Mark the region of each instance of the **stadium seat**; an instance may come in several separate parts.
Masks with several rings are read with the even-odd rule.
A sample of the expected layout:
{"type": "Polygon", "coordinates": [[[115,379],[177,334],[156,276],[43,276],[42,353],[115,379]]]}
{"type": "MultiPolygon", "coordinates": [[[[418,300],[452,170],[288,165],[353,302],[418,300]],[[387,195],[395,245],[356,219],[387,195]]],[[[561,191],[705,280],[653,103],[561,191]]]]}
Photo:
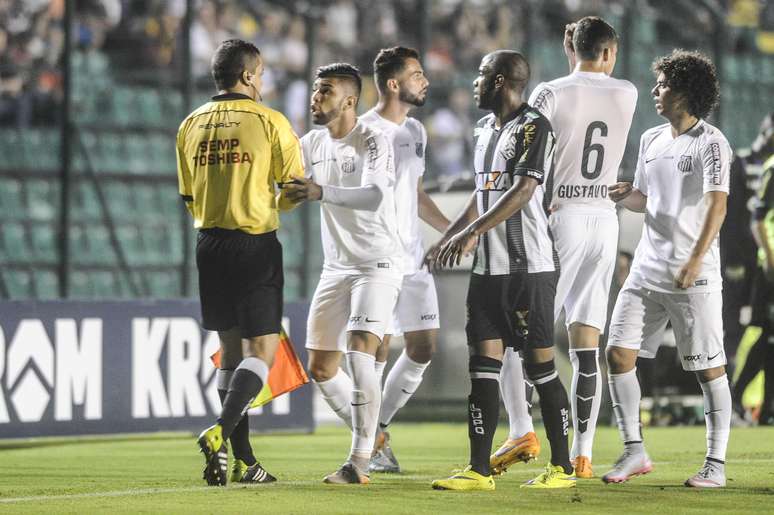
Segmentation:
{"type": "Polygon", "coordinates": [[[4,159],[0,160],[0,165],[3,169],[17,171],[24,166],[25,162],[24,157],[24,152],[18,151],[23,148],[23,138],[20,130],[15,129],[2,129],[0,132],[0,150],[4,159]]]}
{"type": "Polygon", "coordinates": [[[59,203],[59,198],[58,183],[48,180],[37,180],[29,180],[26,182],[27,204],[27,213],[30,218],[34,220],[46,221],[51,220],[56,216],[59,203]]]}
{"type": "Polygon", "coordinates": [[[139,230],[136,225],[130,224],[122,224],[117,229],[117,236],[120,244],[128,263],[133,266],[139,265],[145,263],[145,258],[141,243],[139,230]]]}
{"type": "Polygon", "coordinates": [[[92,221],[99,220],[102,215],[96,192],[92,183],[88,181],[80,181],[72,185],[75,195],[72,203],[73,215],[74,219],[80,221],[92,221]]]}
{"type": "Polygon", "coordinates": [[[93,284],[89,278],[88,274],[82,271],[73,271],[70,276],[70,293],[73,298],[80,299],[87,299],[92,298],[94,293],[93,284]]]}
{"type": "Polygon", "coordinates": [[[3,274],[3,279],[10,299],[29,299],[34,297],[34,289],[32,279],[31,280],[32,275],[29,271],[23,270],[6,269],[3,274]]]}
{"type": "Polygon", "coordinates": [[[59,281],[55,272],[47,270],[36,270],[34,274],[34,278],[36,297],[40,299],[54,299],[59,297],[58,287],[59,281]]]}
{"type": "Polygon", "coordinates": [[[5,260],[16,261],[26,261],[30,259],[30,251],[25,228],[22,223],[14,222],[4,222],[0,230],[2,233],[2,253],[5,260]]]}
{"type": "Polygon", "coordinates": [[[152,184],[136,183],[130,186],[134,197],[135,204],[134,208],[136,217],[139,219],[154,221],[160,221],[161,210],[156,192],[159,186],[152,184]]]}
{"type": "Polygon", "coordinates": [[[129,184],[119,181],[107,181],[101,182],[110,213],[115,223],[121,222],[125,220],[135,221],[135,209],[132,197],[132,190],[129,184]]]}
{"type": "Polygon", "coordinates": [[[97,225],[88,228],[85,232],[88,249],[88,263],[99,264],[110,264],[115,263],[115,254],[112,246],[108,229],[105,226],[97,225]]]}
{"type": "Polygon", "coordinates": [[[113,298],[118,296],[118,285],[113,272],[105,271],[98,271],[90,273],[90,276],[93,283],[93,292],[95,298],[113,298]]]}
{"type": "Polygon", "coordinates": [[[22,190],[22,183],[18,179],[7,177],[0,177],[0,213],[2,213],[3,220],[20,219],[26,216],[26,210],[23,203],[22,190]]]}
{"type": "Polygon", "coordinates": [[[135,174],[147,174],[152,169],[154,164],[148,161],[148,146],[143,135],[130,133],[124,135],[125,150],[126,158],[126,171],[135,174]]]}
{"type": "Polygon", "coordinates": [[[32,255],[36,262],[49,263],[56,263],[58,258],[57,245],[57,234],[53,225],[49,224],[33,224],[31,228],[31,241],[32,255]]]}
{"type": "Polygon", "coordinates": [[[128,172],[128,166],[126,163],[126,156],[121,135],[114,132],[102,132],[98,138],[99,152],[99,158],[95,164],[95,170],[97,173],[102,172],[117,173],[128,172]]]}
{"type": "Polygon", "coordinates": [[[161,98],[158,90],[151,88],[137,88],[135,91],[138,113],[143,123],[156,127],[160,127],[164,125],[165,121],[163,117],[161,98]]]}
{"type": "Polygon", "coordinates": [[[145,274],[146,280],[148,284],[150,296],[154,298],[173,298],[179,296],[180,289],[179,284],[180,279],[179,270],[172,267],[169,271],[158,271],[150,272],[145,274]]]}

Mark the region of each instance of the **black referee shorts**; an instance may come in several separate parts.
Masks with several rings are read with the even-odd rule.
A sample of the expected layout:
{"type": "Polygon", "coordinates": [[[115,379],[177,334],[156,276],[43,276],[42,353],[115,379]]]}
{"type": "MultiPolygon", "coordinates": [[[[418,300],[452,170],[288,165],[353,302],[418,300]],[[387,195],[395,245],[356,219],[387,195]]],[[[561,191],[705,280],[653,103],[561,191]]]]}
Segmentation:
{"type": "Polygon", "coordinates": [[[284,283],[282,249],[274,231],[258,235],[250,235],[239,230],[202,229],[198,236],[196,255],[199,277],[199,285],[203,327],[208,330],[225,331],[239,326],[243,339],[280,332],[283,303],[283,287],[284,283]]]}
{"type": "Polygon", "coordinates": [[[534,348],[548,348],[553,345],[554,329],[554,303],[558,272],[542,272],[538,273],[518,273],[507,275],[485,275],[471,274],[467,299],[467,314],[466,333],[470,345],[486,340],[501,339],[505,346],[520,350],[534,348]]]}

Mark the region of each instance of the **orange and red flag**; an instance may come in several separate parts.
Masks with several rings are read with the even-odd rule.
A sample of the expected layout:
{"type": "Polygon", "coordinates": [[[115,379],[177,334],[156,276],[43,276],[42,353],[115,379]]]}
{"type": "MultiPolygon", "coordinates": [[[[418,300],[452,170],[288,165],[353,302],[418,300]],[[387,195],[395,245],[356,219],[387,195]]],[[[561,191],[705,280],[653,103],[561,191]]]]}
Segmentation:
{"type": "MultiPolygon", "coordinates": [[[[298,357],[288,336],[283,327],[279,335],[279,343],[274,362],[270,370],[267,382],[251,404],[250,408],[261,407],[280,395],[293,391],[310,381],[298,357]]],[[[221,351],[219,350],[210,357],[216,368],[220,368],[221,351]]]]}

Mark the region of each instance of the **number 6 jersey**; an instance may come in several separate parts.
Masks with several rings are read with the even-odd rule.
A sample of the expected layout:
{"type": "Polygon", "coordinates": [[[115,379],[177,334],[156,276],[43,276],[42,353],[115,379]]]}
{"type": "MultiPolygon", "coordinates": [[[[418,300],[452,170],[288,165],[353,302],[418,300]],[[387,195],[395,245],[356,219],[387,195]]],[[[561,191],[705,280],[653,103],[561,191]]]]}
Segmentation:
{"type": "Polygon", "coordinates": [[[601,73],[575,71],[569,75],[546,83],[541,83],[533,90],[528,103],[549,119],[556,135],[556,158],[553,176],[547,178],[546,188],[554,190],[550,207],[551,212],[565,205],[581,206],[593,210],[614,210],[615,205],[607,196],[607,187],[616,182],[637,100],[637,90],[629,81],[613,78],[601,73]]]}

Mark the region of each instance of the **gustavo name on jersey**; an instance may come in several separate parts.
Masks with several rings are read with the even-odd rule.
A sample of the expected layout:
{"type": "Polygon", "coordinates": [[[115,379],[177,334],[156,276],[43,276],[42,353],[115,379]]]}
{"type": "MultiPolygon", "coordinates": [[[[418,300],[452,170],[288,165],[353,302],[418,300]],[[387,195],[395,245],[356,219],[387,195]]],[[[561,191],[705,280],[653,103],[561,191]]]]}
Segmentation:
{"type": "Polygon", "coordinates": [[[607,198],[607,185],[575,185],[569,184],[567,185],[559,185],[557,188],[557,196],[560,198],[564,198],[568,199],[573,198],[607,198]]]}

